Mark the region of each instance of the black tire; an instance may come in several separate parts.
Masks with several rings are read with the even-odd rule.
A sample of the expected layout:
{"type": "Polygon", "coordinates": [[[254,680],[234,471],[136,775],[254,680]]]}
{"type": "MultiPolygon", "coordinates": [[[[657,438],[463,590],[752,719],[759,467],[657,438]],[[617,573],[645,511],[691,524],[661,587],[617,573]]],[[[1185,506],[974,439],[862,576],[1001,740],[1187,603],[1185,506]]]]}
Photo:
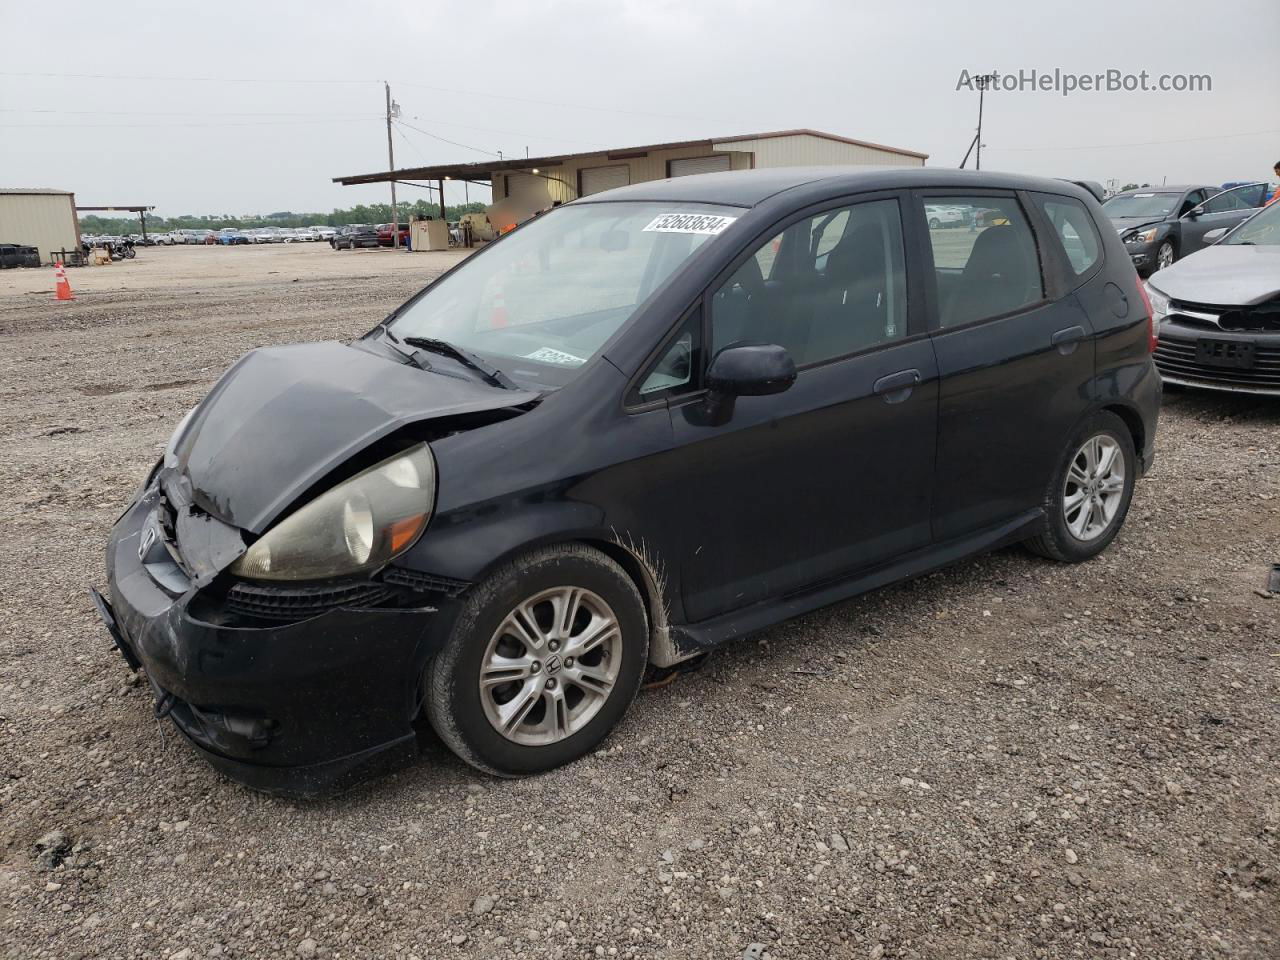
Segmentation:
{"type": "Polygon", "coordinates": [[[936,218],[930,218],[928,222],[929,229],[938,229],[940,226],[940,221],[936,218]]]}
{"type": "Polygon", "coordinates": [[[1078,563],[1092,558],[1104,551],[1121,529],[1131,503],[1137,471],[1137,462],[1132,435],[1124,422],[1115,414],[1101,410],[1092,416],[1073,434],[1048,484],[1043,503],[1046,515],[1043,531],[1025,542],[1032,552],[1061,562],[1078,563]],[[1116,442],[1124,461],[1124,485],[1116,511],[1105,530],[1090,540],[1079,540],[1068,528],[1066,514],[1063,507],[1068,472],[1077,454],[1092,437],[1106,435],[1116,442]]]}
{"type": "Polygon", "coordinates": [[[449,640],[427,667],[424,679],[425,711],[431,724],[444,743],[465,762],[485,772],[508,778],[544,772],[582,757],[593,750],[620,720],[638,691],[648,657],[648,619],[641,595],[626,572],[604,553],[582,544],[564,544],[536,549],[506,564],[468,592],[449,640]],[[534,746],[515,742],[496,730],[486,715],[478,682],[488,643],[510,612],[520,603],[542,591],[564,586],[582,587],[599,595],[612,609],[621,630],[621,651],[617,678],[601,708],[582,728],[554,743],[534,746]]]}
{"type": "Polygon", "coordinates": [[[1167,252],[1169,259],[1169,266],[1177,261],[1177,251],[1172,241],[1165,239],[1158,247],[1154,259],[1154,270],[1164,269],[1160,266],[1164,254],[1167,252]]]}

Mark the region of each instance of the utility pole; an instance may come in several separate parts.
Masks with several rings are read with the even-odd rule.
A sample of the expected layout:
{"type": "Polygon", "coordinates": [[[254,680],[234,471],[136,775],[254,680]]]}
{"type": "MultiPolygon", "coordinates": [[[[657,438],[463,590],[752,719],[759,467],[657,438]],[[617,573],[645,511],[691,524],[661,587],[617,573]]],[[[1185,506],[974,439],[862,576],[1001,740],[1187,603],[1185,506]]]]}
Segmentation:
{"type": "Polygon", "coordinates": [[[984,98],[986,88],[996,79],[993,73],[976,77],[980,95],[976,147],[975,169],[981,170],[982,131],[984,98]]]}
{"type": "Polygon", "coordinates": [[[384,81],[386,100],[386,120],[388,151],[388,167],[392,177],[390,185],[392,216],[392,247],[396,249],[399,245],[398,213],[396,195],[396,186],[394,176],[394,155],[392,133],[392,119],[399,116],[399,105],[392,102],[389,83],[384,81]]]}

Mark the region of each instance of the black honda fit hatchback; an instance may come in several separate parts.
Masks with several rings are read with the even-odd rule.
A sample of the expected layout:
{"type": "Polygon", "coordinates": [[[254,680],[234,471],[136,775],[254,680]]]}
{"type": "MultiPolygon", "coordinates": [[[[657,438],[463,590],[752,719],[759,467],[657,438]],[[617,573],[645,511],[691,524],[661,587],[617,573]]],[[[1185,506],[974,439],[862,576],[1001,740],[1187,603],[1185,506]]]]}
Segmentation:
{"type": "Polygon", "coordinates": [[[469,764],[508,777],[544,771],[590,752],[625,713],[648,665],[669,666],[754,630],[997,546],[1023,540],[1041,555],[1075,563],[1099,554],[1120,530],[1138,477],[1151,464],[1161,384],[1152,364],[1152,318],[1128,255],[1091,194],[1061,181],[938,170],[864,171],[831,167],[723,173],[646,183],[571,202],[535,219],[465,260],[356,341],[256,349],[237,362],[185,419],[109,538],[107,597],[95,595],[106,626],[132,668],[144,667],[161,712],[218,768],[256,788],[298,796],[318,793],[413,755],[420,715],[469,764]]]}

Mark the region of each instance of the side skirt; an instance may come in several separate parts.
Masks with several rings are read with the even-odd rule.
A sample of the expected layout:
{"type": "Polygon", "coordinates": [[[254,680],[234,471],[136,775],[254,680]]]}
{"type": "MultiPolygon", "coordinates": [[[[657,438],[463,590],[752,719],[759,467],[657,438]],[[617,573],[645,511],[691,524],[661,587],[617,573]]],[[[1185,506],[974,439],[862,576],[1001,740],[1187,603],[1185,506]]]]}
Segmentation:
{"type": "Polygon", "coordinates": [[[969,557],[1021,541],[1032,535],[1044,518],[1043,508],[1035,508],[997,526],[910,553],[884,566],[842,580],[825,582],[796,593],[760,603],[694,624],[671,625],[671,638],[682,659],[696,655],[716,646],[827,606],[894,583],[923,575],[969,557]]]}

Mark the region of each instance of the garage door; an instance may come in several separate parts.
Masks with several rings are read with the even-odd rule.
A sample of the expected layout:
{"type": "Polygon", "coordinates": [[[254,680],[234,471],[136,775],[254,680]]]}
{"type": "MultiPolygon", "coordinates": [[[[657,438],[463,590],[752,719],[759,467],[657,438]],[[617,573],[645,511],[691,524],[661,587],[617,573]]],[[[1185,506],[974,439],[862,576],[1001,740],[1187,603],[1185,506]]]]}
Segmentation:
{"type": "Polygon", "coordinates": [[[727,155],[678,159],[669,161],[669,176],[674,177],[731,170],[731,158],[727,155]]]}
{"type": "Polygon", "coordinates": [[[507,197],[543,203],[548,197],[548,181],[539,176],[528,174],[507,174],[506,179],[507,197]]]}
{"type": "Polygon", "coordinates": [[[580,171],[580,196],[588,196],[608,190],[628,185],[630,181],[630,171],[628,165],[612,165],[592,168],[585,168],[580,171]]]}

